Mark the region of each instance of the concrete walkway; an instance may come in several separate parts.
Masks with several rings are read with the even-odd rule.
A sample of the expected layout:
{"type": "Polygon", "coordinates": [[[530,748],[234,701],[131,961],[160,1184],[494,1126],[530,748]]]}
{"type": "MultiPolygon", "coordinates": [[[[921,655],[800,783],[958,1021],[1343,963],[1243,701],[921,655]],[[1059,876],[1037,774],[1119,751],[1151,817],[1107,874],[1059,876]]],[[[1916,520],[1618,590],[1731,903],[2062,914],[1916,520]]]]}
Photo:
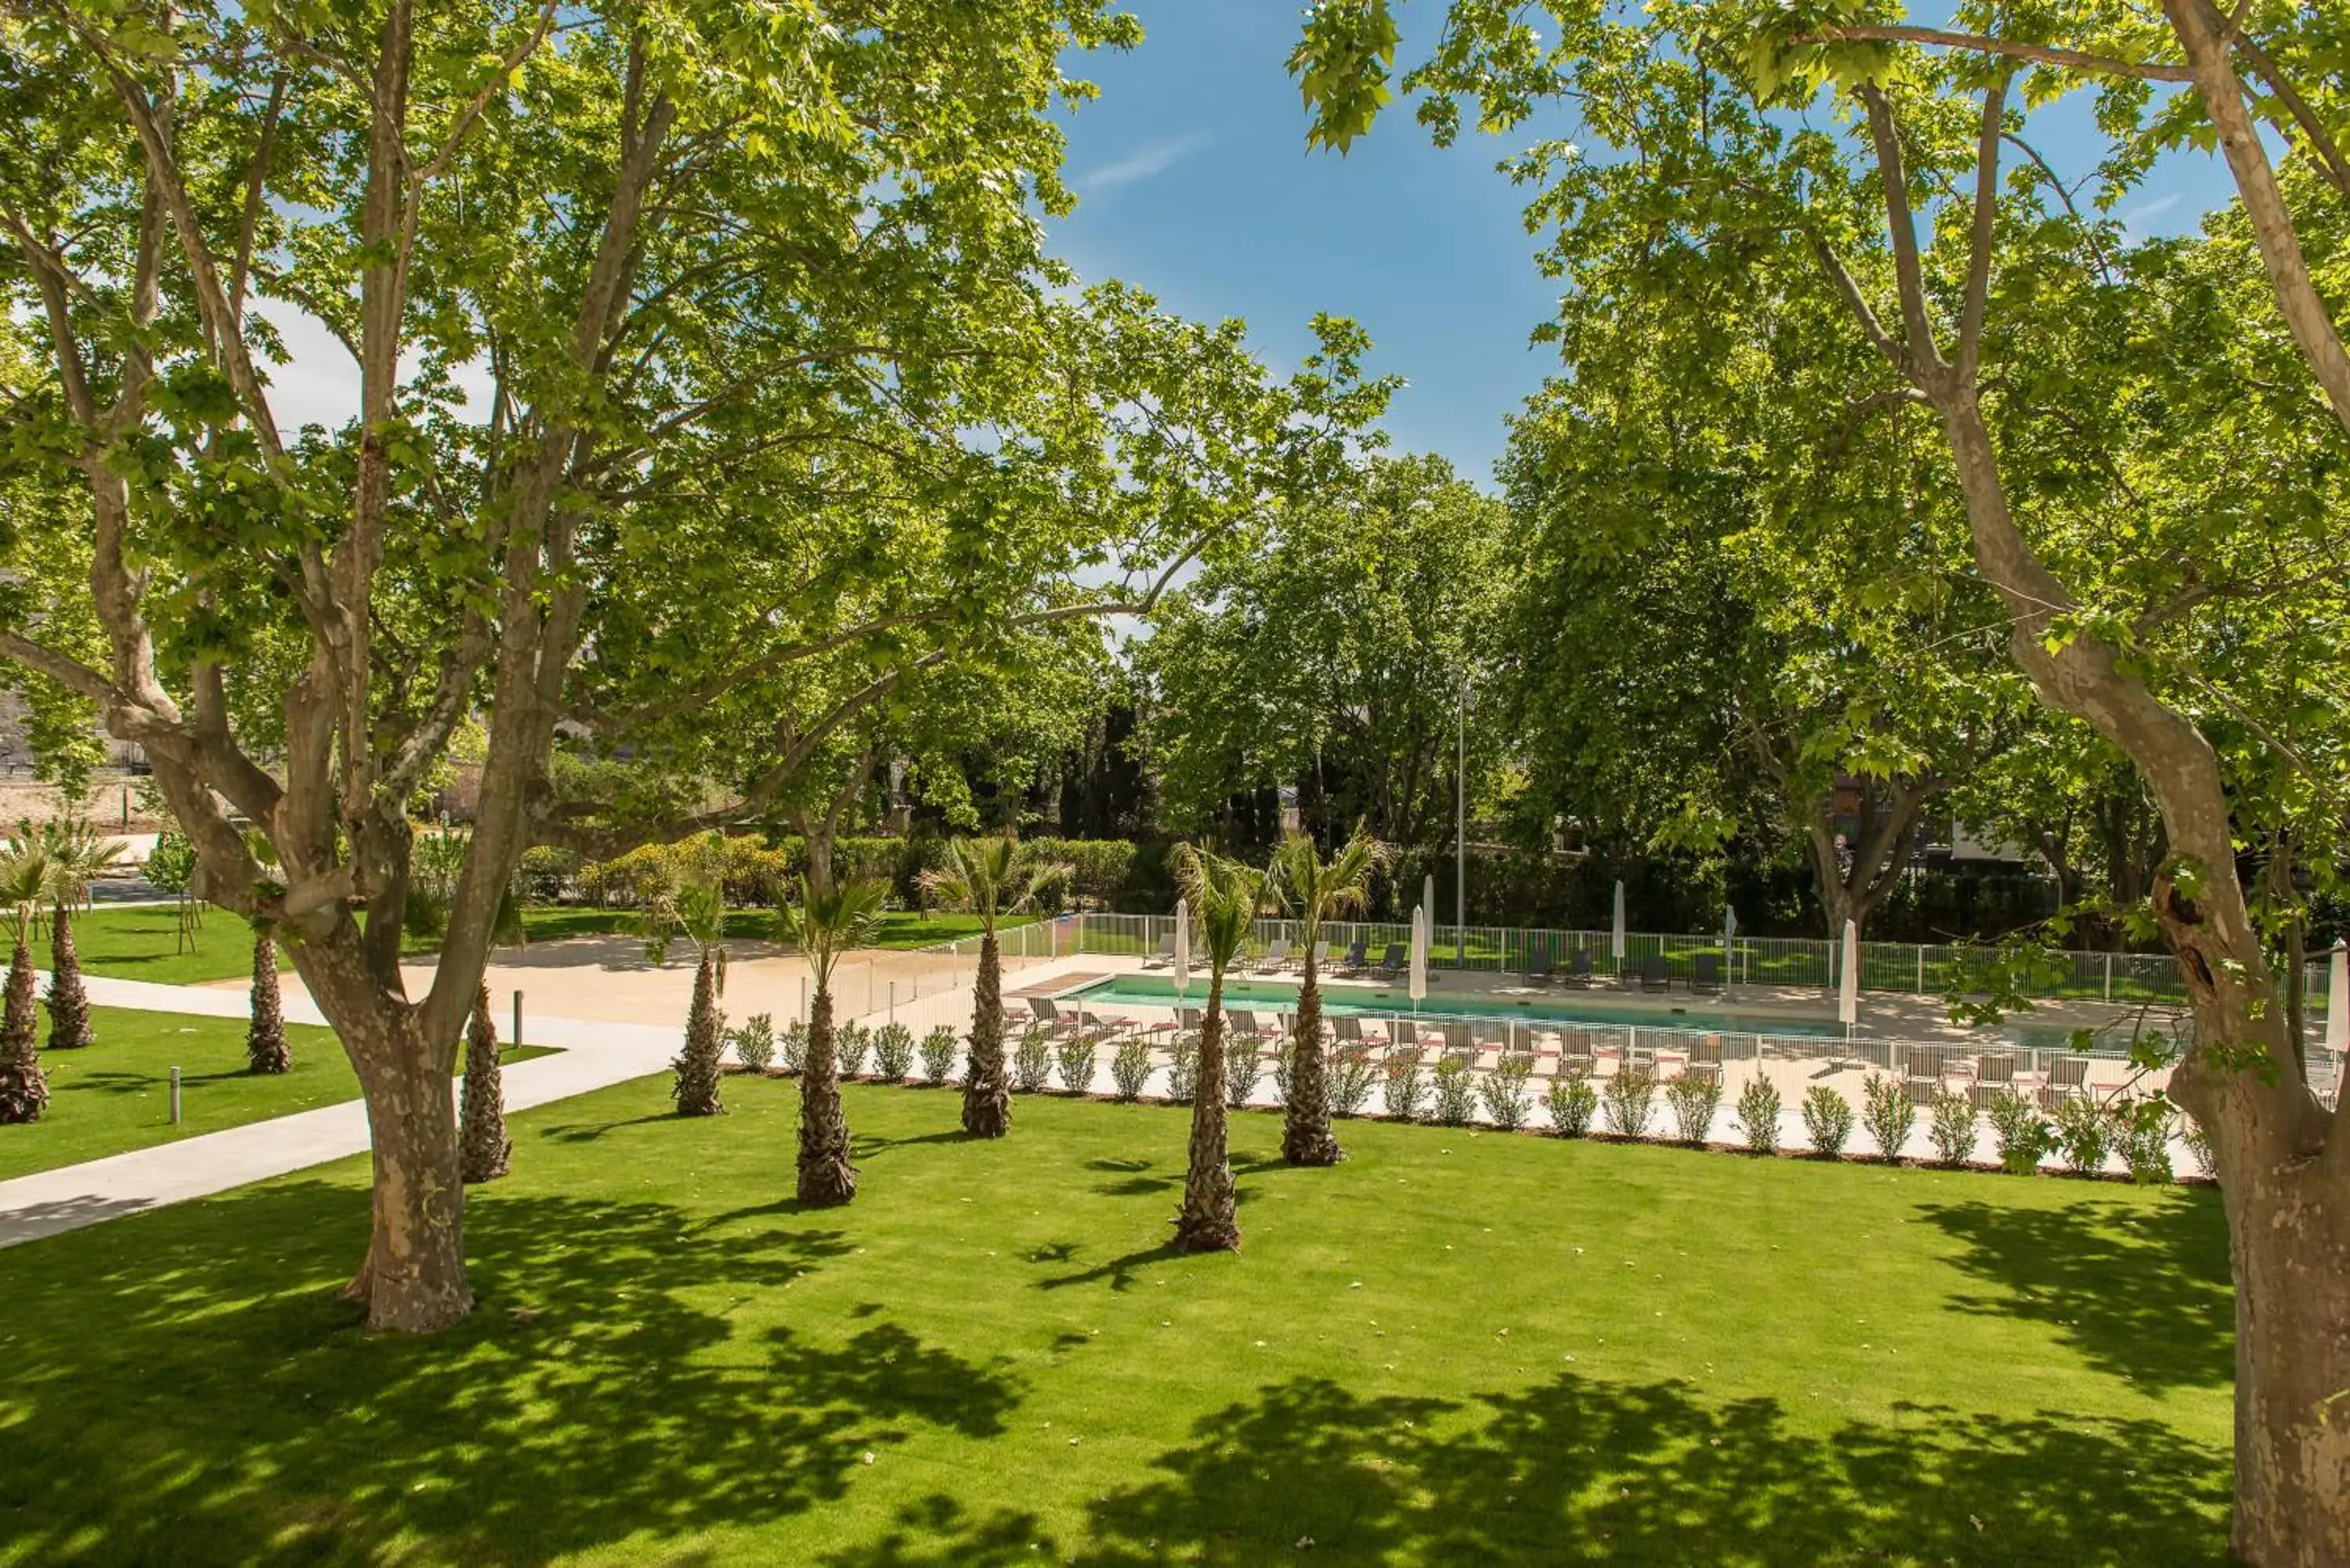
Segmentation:
{"type": "MultiPolygon", "coordinates": [[[[368,1150],[370,1138],[363,1103],[351,1101],[0,1182],[0,1248],[58,1233],[121,1215],[200,1197],[368,1150]]],[[[556,1053],[508,1066],[502,1075],[505,1106],[509,1114],[663,1070],[679,1052],[682,1028],[526,1015],[525,1044],[560,1047],[556,1053]]],[[[248,1005],[245,992],[91,977],[86,980],[92,1002],[106,1006],[224,1017],[245,1017],[248,1005]]],[[[285,1009],[288,1022],[324,1024],[317,1007],[289,986],[285,1009]]]]}

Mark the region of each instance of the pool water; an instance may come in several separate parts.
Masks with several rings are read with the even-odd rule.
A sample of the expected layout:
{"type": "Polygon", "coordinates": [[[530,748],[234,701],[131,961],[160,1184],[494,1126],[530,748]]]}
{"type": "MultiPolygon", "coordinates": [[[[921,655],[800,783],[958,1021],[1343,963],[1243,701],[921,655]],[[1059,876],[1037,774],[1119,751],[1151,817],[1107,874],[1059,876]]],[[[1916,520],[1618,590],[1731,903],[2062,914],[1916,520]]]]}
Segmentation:
{"type": "MultiPolygon", "coordinates": [[[[1322,989],[1322,1004],[1325,1014],[1389,1018],[1417,1014],[1424,1019],[1516,1021],[1525,1024],[1637,1026],[1841,1039],[1844,1026],[1834,1020],[1708,1008],[1610,1003],[1602,994],[1525,997],[1432,993],[1415,1009],[1408,992],[1400,988],[1347,985],[1322,989]]],[[[1084,988],[1076,994],[1088,1006],[1136,1005],[1160,1008],[1201,1004],[1208,986],[1204,977],[1191,981],[1180,1002],[1171,979],[1159,975],[1122,973],[1084,988]]],[[[1223,990],[1226,1009],[1289,1010],[1295,1006],[1298,985],[1274,981],[1228,980],[1223,990]]]]}

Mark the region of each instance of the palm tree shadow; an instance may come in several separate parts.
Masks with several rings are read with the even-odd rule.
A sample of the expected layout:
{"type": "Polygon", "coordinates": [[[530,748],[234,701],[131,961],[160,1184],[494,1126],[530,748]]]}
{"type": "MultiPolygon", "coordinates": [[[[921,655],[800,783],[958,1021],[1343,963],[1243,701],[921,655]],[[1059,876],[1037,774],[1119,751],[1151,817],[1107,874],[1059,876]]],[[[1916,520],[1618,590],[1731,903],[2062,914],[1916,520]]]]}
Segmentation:
{"type": "Polygon", "coordinates": [[[672,1110],[599,1123],[558,1124],[538,1129],[538,1136],[566,1143],[591,1142],[615,1131],[628,1127],[650,1124],[674,1122],[681,1118],[672,1110]]]}
{"type": "Polygon", "coordinates": [[[1134,1288],[1140,1272],[1149,1265],[1180,1260],[1189,1256],[1170,1241],[1131,1251],[1079,1272],[1051,1277],[1035,1282],[1037,1289],[1049,1291],[1085,1285],[1107,1281],[1113,1291],[1123,1293],[1134,1288]]]}

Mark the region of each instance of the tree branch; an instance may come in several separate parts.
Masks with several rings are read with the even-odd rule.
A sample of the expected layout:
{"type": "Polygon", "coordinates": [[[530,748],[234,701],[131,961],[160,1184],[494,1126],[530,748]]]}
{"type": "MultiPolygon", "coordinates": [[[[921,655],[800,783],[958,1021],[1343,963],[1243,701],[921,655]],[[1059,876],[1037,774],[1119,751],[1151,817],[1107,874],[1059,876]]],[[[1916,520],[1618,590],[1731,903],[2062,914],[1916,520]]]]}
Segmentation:
{"type": "Polygon", "coordinates": [[[1976,186],[1971,220],[1969,260],[1957,348],[1957,375],[1971,383],[1979,365],[1981,339],[1985,317],[1997,217],[1999,152],[2009,77],[2003,72],[1984,95],[1977,153],[1976,186]]]}
{"type": "Polygon", "coordinates": [[[2193,79],[2188,67],[2154,62],[2137,62],[2059,47],[2018,41],[1955,30],[1904,25],[1868,25],[1823,27],[1788,38],[1790,46],[1813,46],[1840,42],[1899,42],[1981,52],[2014,59],[2080,69],[2093,74],[2137,78],[2158,81],[2184,82],[2193,79]]]}

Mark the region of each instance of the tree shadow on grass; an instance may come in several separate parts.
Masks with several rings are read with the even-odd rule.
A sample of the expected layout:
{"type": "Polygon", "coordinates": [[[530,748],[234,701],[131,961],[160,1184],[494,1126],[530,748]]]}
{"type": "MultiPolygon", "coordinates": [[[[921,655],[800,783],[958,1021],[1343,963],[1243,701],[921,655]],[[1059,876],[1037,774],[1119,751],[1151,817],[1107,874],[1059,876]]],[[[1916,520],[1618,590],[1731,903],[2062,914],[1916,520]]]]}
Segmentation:
{"type": "Polygon", "coordinates": [[[2225,1542],[2226,1454],[2188,1444],[2160,1425],[2044,1416],[2011,1420],[1909,1407],[1894,1426],[1852,1424],[1826,1432],[1799,1427],[1771,1399],[1705,1404],[1683,1384],[1618,1385],[1566,1376],[1455,1401],[1361,1394],[1320,1378],[1278,1384],[1199,1421],[1193,1440],[1157,1457],[1145,1476],[1090,1505],[1082,1539],[1055,1540],[1035,1516],[1010,1509],[981,1513],[938,1495],[904,1509],[886,1538],[823,1560],[833,1568],[918,1568],[1059,1561],[1102,1568],[1170,1562],[1725,1563],[1771,1568],[1896,1563],[2121,1565],[2218,1563],[2225,1542]]]}
{"type": "Polygon", "coordinates": [[[2233,1306],[2224,1211],[2215,1193],[2180,1190],[2158,1205],[2099,1198],[2085,1184],[2081,1199],[2056,1209],[2026,1209],[1979,1202],[1920,1206],[1923,1218],[1967,1247],[1956,1265],[1971,1277],[2000,1288],[1995,1294],[1953,1297],[1958,1310],[2047,1323],[2099,1370],[2158,1387],[2227,1385],[2234,1376],[2233,1306]]]}
{"type": "Polygon", "coordinates": [[[863,1459],[928,1428],[982,1437],[1001,1433],[1020,1390],[1001,1368],[972,1363],[879,1316],[808,1334],[783,1323],[744,1332],[729,1315],[751,1299],[788,1302],[791,1281],[849,1249],[840,1236],[783,1215],[746,1214],[718,1229],[670,1204],[499,1194],[467,1212],[478,1309],[460,1326],[423,1341],[369,1334],[333,1293],[365,1223],[365,1190],[307,1179],[273,1184],[156,1218],[138,1217],[0,1256],[8,1376],[0,1386],[0,1423],[11,1458],[0,1469],[0,1540],[24,1563],[380,1561],[423,1551],[433,1562],[541,1563],[622,1541],[785,1520],[842,1495],[863,1459]]]}

